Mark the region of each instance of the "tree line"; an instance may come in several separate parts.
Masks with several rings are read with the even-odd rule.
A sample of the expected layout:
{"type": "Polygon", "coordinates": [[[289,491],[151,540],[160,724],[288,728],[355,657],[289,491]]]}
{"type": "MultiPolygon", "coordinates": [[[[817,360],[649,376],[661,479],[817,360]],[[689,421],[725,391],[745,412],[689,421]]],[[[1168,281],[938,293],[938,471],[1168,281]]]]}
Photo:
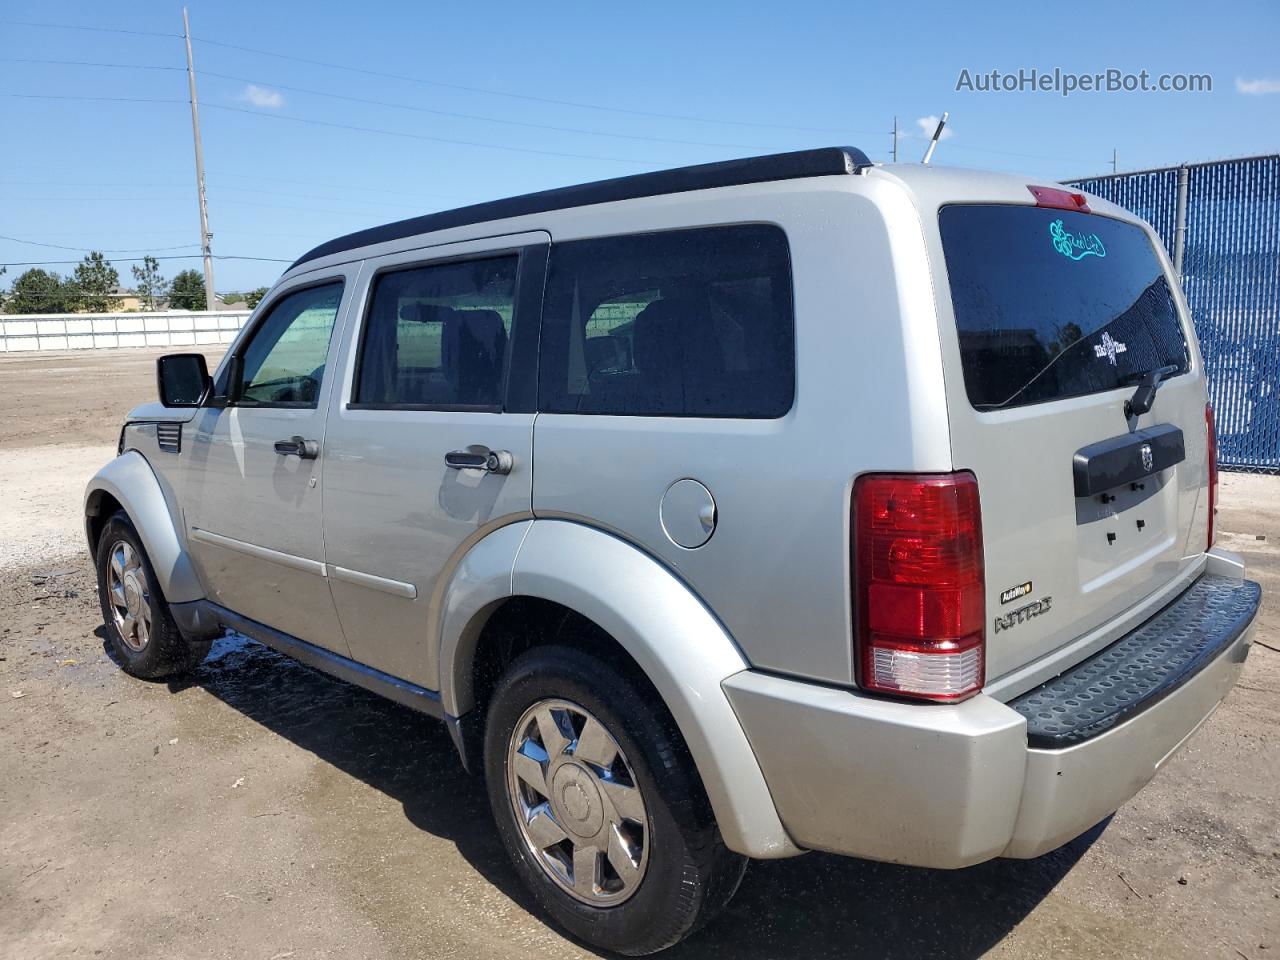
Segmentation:
{"type": "MultiPolygon", "coordinates": [[[[9,314],[69,313],[75,312],[104,313],[116,310],[124,296],[137,297],[143,310],[152,311],[162,308],[181,310],[205,310],[207,302],[203,274],[196,270],[183,270],[167,281],[161,274],[159,261],[155,257],[145,256],[140,264],[131,267],[134,284],[133,294],[120,294],[120,274],[103,253],[95,251],[88,254],[69,277],[39,268],[28,269],[14,279],[8,291],[0,291],[0,309],[9,314]]],[[[249,308],[255,307],[268,290],[264,286],[244,293],[229,293],[223,296],[224,302],[233,303],[243,299],[249,308]]],[[[0,276],[7,271],[0,265],[0,276]]]]}

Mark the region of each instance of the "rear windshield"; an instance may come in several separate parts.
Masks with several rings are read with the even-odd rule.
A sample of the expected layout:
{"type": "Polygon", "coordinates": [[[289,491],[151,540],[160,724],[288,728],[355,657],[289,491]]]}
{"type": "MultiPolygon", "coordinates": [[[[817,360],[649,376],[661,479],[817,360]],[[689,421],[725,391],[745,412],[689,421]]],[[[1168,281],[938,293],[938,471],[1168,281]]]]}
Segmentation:
{"type": "Polygon", "coordinates": [[[1167,376],[1188,371],[1188,349],[1169,286],[1148,237],[1138,226],[1098,215],[1028,206],[996,205],[950,205],[940,211],[940,227],[958,332],[967,396],[976,409],[1001,409],[1100,392],[1136,383],[1147,371],[1168,366],[1167,376]]]}

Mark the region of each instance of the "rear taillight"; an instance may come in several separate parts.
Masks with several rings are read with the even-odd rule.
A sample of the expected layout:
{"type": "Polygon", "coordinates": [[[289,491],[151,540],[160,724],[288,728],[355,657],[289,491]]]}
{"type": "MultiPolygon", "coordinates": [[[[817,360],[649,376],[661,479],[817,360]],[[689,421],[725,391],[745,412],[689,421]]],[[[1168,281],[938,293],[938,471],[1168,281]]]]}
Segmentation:
{"type": "Polygon", "coordinates": [[[978,484],[971,472],[949,474],[865,475],[855,482],[852,526],[857,680],[865,690],[940,701],[961,700],[983,687],[985,664],[985,592],[978,484]]]}
{"type": "Polygon", "coordinates": [[[1050,187],[1028,185],[1028,189],[1036,199],[1037,206],[1077,211],[1087,213],[1091,212],[1085,196],[1081,193],[1050,187]]]}
{"type": "Polygon", "coordinates": [[[1205,408],[1206,430],[1206,452],[1208,476],[1208,506],[1207,549],[1212,548],[1215,540],[1215,518],[1218,496],[1218,469],[1215,421],[1212,405],[1207,403],[1205,408]]]}

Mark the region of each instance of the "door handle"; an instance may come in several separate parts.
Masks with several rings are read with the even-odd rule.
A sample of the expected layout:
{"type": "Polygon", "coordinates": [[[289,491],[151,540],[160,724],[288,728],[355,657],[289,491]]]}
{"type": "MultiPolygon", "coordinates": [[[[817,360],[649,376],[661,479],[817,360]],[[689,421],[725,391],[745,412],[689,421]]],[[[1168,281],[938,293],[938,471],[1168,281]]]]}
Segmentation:
{"type": "Polygon", "coordinates": [[[448,467],[454,469],[477,469],[490,473],[506,475],[510,473],[514,464],[514,456],[507,450],[491,450],[483,446],[476,446],[463,450],[451,451],[445,455],[445,462],[448,467]]]}
{"type": "Polygon", "coordinates": [[[317,441],[304,439],[300,436],[294,436],[288,440],[276,441],[273,446],[276,453],[283,456],[295,455],[302,459],[316,459],[319,455],[319,445],[317,441]]]}

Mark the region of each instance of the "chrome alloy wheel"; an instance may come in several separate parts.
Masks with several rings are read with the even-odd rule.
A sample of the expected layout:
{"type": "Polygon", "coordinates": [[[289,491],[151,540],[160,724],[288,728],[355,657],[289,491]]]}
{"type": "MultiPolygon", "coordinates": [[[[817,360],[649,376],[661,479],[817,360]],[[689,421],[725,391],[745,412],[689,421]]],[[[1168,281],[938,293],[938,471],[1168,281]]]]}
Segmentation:
{"type": "Polygon", "coordinates": [[[550,698],[533,704],[521,717],[512,734],[508,759],[508,792],[524,842],[552,881],[578,900],[596,907],[614,906],[626,900],[638,889],[647,867],[650,828],[644,801],[631,767],[616,740],[596,718],[578,704],[550,698]]]}
{"type": "Polygon", "coordinates": [[[107,575],[109,598],[114,624],[124,644],[132,651],[141,652],[149,642],[152,626],[152,597],[138,552],[126,541],[120,540],[113,544],[110,551],[107,575]]]}

